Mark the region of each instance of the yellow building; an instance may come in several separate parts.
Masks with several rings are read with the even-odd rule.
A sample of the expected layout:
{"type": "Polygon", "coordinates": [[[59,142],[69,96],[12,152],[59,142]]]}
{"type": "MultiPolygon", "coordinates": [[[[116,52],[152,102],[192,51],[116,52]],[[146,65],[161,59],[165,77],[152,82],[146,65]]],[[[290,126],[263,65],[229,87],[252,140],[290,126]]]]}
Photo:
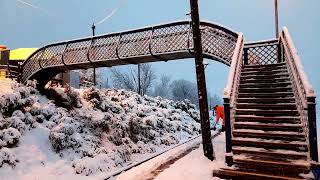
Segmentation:
{"type": "Polygon", "coordinates": [[[9,71],[15,71],[15,69],[13,68],[8,69],[8,64],[12,66],[18,66],[18,63],[21,63],[27,59],[31,54],[37,50],[37,48],[20,48],[12,50],[8,49],[6,46],[2,45],[0,45],[0,78],[4,78],[9,76],[9,71]]]}

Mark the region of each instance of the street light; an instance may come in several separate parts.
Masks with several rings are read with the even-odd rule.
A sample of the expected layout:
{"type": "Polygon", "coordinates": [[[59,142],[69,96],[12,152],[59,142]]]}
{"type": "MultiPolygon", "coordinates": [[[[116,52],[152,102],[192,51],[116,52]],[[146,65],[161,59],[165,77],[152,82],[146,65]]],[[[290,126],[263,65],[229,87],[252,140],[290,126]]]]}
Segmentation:
{"type": "Polygon", "coordinates": [[[274,0],[274,7],[275,21],[275,28],[276,38],[280,37],[279,36],[279,32],[278,21],[278,0],[274,0]]]}
{"type": "MultiPolygon", "coordinates": [[[[93,81],[95,87],[96,85],[96,70],[97,69],[93,68],[93,81]]],[[[96,27],[94,23],[93,23],[91,27],[92,29],[92,35],[94,38],[95,34],[95,29],[96,27]]]]}
{"type": "Polygon", "coordinates": [[[204,60],[203,61],[204,69],[206,69],[206,68],[209,64],[209,63],[206,59],[204,60]]]}

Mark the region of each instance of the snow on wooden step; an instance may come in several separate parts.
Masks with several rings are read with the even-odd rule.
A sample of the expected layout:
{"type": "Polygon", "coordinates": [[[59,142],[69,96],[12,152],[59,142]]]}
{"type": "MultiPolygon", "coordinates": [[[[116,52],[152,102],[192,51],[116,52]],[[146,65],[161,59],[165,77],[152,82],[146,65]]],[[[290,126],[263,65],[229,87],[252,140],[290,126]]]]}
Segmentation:
{"type": "Polygon", "coordinates": [[[260,69],[242,69],[241,73],[244,74],[259,73],[263,73],[261,74],[266,73],[270,74],[272,73],[287,72],[287,69],[285,68],[279,68],[277,69],[269,69],[271,70],[267,69],[268,70],[264,71],[260,69]]]}
{"type": "Polygon", "coordinates": [[[236,122],[233,124],[238,125],[246,125],[257,126],[272,127],[285,127],[283,128],[288,127],[297,128],[301,127],[302,129],[303,125],[301,124],[297,124],[281,123],[269,123],[253,122],[236,122]]]}
{"type": "Polygon", "coordinates": [[[299,117],[293,116],[279,116],[267,117],[252,115],[236,115],[236,118],[250,118],[265,119],[286,119],[295,120],[299,119],[299,117]]]}
{"type": "Polygon", "coordinates": [[[253,147],[245,147],[237,146],[233,146],[232,149],[235,150],[248,151],[255,152],[259,153],[259,152],[263,153],[265,152],[270,153],[274,153],[288,155],[288,154],[293,155],[307,156],[308,154],[305,152],[299,152],[290,150],[274,149],[257,148],[253,147]]]}
{"type": "Polygon", "coordinates": [[[238,103],[237,106],[237,108],[254,108],[259,109],[257,108],[262,109],[277,109],[281,108],[294,109],[296,108],[296,104],[294,103],[271,103],[273,104],[267,103],[238,103]]]}
{"type": "Polygon", "coordinates": [[[281,143],[282,144],[288,144],[300,146],[307,146],[307,143],[302,141],[292,141],[276,140],[270,140],[258,138],[247,138],[239,137],[235,137],[231,140],[237,141],[241,141],[252,142],[252,143],[257,142],[263,142],[273,144],[281,143]]]}
{"type": "MultiPolygon", "coordinates": [[[[263,81],[264,83],[273,82],[291,82],[290,78],[288,77],[278,77],[276,78],[268,79],[264,79],[263,81]]],[[[240,79],[241,84],[250,82],[251,83],[255,82],[260,83],[261,81],[261,79],[240,79]]]]}
{"type": "Polygon", "coordinates": [[[297,178],[282,176],[277,176],[268,174],[264,174],[250,171],[251,172],[240,170],[236,170],[227,168],[223,168],[223,169],[217,171],[213,171],[213,175],[216,176],[218,176],[225,179],[232,179],[233,177],[237,179],[246,179],[250,178],[255,179],[265,179],[282,180],[300,180],[304,178],[297,178]]]}
{"type": "Polygon", "coordinates": [[[237,130],[233,130],[232,132],[247,133],[258,133],[265,134],[284,135],[289,135],[304,136],[304,134],[303,133],[299,133],[290,131],[267,131],[252,129],[235,129],[237,130]]]}
{"type": "Polygon", "coordinates": [[[307,169],[311,168],[310,167],[310,162],[305,160],[291,160],[290,162],[278,161],[261,160],[251,159],[252,158],[244,155],[234,155],[233,157],[236,164],[237,162],[238,161],[244,162],[246,163],[250,163],[258,165],[264,165],[269,166],[267,165],[280,166],[293,167],[297,167],[307,169]]]}
{"type": "Polygon", "coordinates": [[[276,150],[260,148],[249,147],[234,146],[232,149],[233,154],[238,154],[236,155],[243,154],[250,157],[254,157],[254,159],[267,159],[272,160],[270,159],[277,160],[290,162],[294,160],[301,160],[306,161],[308,156],[308,153],[306,152],[299,152],[288,150],[284,150],[276,151],[276,150]]]}

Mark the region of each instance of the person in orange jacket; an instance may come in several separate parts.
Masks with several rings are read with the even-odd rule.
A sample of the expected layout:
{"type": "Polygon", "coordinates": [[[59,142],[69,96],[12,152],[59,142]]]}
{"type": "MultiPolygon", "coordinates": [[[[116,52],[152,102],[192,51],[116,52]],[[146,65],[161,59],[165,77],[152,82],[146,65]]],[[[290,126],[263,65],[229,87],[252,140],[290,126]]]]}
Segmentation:
{"type": "Polygon", "coordinates": [[[215,127],[217,123],[218,124],[220,117],[222,120],[222,129],[220,130],[225,131],[225,121],[224,110],[224,106],[220,106],[216,105],[214,108],[214,109],[216,116],[216,123],[213,129],[215,130],[217,128],[215,127]]]}

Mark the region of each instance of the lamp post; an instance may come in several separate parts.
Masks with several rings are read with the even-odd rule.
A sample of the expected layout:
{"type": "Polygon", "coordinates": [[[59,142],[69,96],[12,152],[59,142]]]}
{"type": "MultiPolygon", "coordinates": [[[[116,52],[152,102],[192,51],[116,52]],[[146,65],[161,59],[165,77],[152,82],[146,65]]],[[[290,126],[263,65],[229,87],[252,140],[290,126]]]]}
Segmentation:
{"type": "Polygon", "coordinates": [[[203,147],[204,154],[208,159],[213,160],[215,159],[212,145],[210,128],[210,124],[208,110],[208,106],[206,86],[205,75],[204,71],[203,56],[202,43],[201,39],[200,24],[198,6],[198,0],[190,0],[191,15],[193,39],[194,45],[194,53],[196,69],[197,82],[198,88],[198,92],[200,111],[200,116],[201,128],[203,147]]]}
{"type": "Polygon", "coordinates": [[[280,37],[279,36],[279,32],[278,19],[278,0],[274,0],[274,8],[275,22],[275,28],[276,38],[280,37]]]}
{"type": "MultiPolygon", "coordinates": [[[[97,69],[93,68],[93,81],[95,87],[96,85],[96,70],[97,69]]],[[[94,23],[93,22],[91,29],[92,27],[92,36],[95,36],[95,29],[96,27],[94,23]]]]}

